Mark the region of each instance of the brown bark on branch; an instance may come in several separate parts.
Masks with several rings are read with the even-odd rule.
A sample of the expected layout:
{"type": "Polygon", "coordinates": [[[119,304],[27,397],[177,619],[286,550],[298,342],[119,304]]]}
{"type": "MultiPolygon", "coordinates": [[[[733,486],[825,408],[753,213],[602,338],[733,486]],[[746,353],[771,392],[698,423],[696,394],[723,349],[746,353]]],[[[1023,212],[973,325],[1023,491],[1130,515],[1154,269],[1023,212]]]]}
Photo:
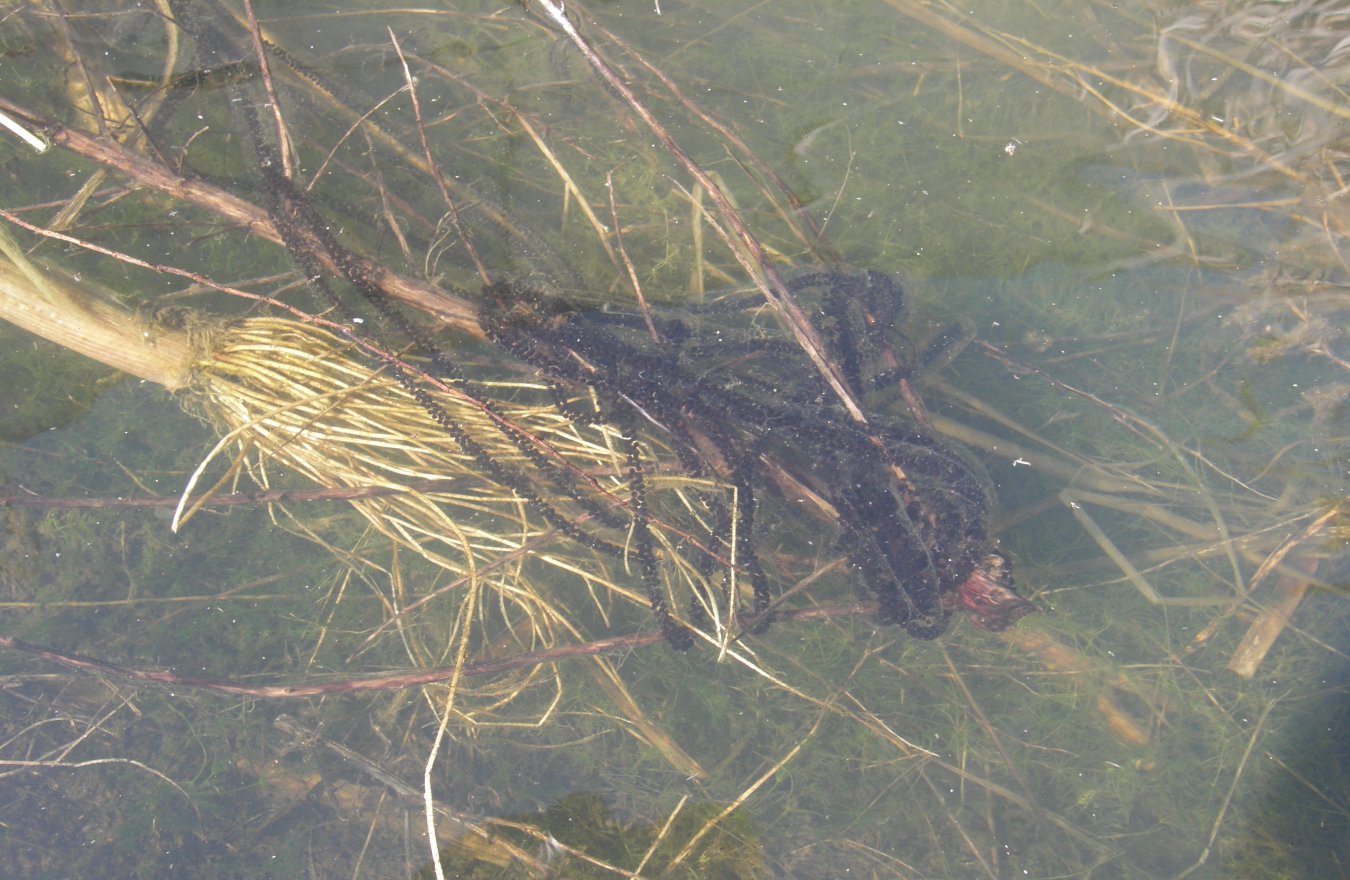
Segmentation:
{"type": "MultiPolygon", "coordinates": [[[[0,110],[41,132],[55,145],[123,175],[135,183],[163,193],[177,200],[207,209],[229,223],[280,245],[281,237],[264,209],[212,184],[178,174],[166,166],[130,150],[110,137],[85,133],[62,125],[56,120],[0,97],[0,110]]],[[[361,267],[371,280],[404,304],[430,314],[460,331],[481,337],[475,306],[463,299],[448,293],[427,281],[395,273],[376,263],[362,258],[361,267]]],[[[327,254],[320,250],[320,256],[329,263],[324,267],[335,275],[340,273],[327,254]]]]}
{"type": "MultiPolygon", "coordinates": [[[[364,677],[308,683],[273,685],[246,685],[227,680],[185,676],[165,670],[138,669],[82,655],[63,652],[10,637],[0,637],[0,647],[17,651],[75,669],[125,680],[267,699],[291,699],[369,691],[400,690],[443,682],[457,676],[485,676],[575,658],[625,651],[663,641],[659,630],[607,638],[581,644],[559,646],[499,659],[467,663],[460,668],[452,666],[408,670],[364,677]]],[[[777,612],[775,616],[780,621],[827,619],[875,614],[879,608],[875,602],[777,612]]]]}

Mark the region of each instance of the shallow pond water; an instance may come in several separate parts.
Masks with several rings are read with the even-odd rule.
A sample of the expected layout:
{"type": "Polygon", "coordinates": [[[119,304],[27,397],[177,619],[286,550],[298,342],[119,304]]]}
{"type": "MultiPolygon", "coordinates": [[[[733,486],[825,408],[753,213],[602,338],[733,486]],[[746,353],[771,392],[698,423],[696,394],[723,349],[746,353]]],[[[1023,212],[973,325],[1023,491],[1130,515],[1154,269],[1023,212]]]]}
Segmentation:
{"type": "MultiPolygon", "coordinates": [[[[9,228],[48,275],[82,289],[97,282],[146,325],[146,337],[210,339],[221,316],[293,318],[279,304],[335,322],[332,347],[286,376],[349,363],[352,388],[279,392],[271,379],[227,371],[221,345],[194,361],[192,384],[173,395],[5,326],[0,817],[4,860],[27,876],[1331,877],[1343,872],[1350,786],[1345,775],[1348,22],[1331,4],[1109,5],[982,2],[966,9],[915,1],[567,3],[567,26],[549,17],[546,3],[252,3],[267,76],[251,60],[247,6],[104,3],[86,11],[34,3],[12,12],[0,31],[0,110],[56,143],[41,155],[14,137],[0,140],[9,228]],[[986,479],[995,500],[986,525],[1037,612],[1004,633],[956,616],[934,641],[856,612],[872,595],[843,571],[849,553],[810,493],[764,476],[748,544],[721,532],[710,510],[739,511],[727,453],[743,440],[694,437],[681,454],[670,419],[730,402],[834,400],[799,344],[746,275],[757,259],[788,278],[821,267],[883,273],[903,287],[903,312],[884,349],[915,366],[906,389],[921,400],[932,432],[986,479]],[[535,327],[598,327],[617,340],[689,328],[700,347],[651,350],[716,392],[706,404],[624,375],[562,388],[555,408],[548,379],[481,337],[484,282],[508,281],[541,292],[552,311],[535,327]],[[705,595],[710,632],[754,601],[744,552],[750,547],[776,599],[787,592],[776,624],[730,643],[712,636],[679,653],[662,644],[646,603],[649,556],[677,617],[705,595]],[[357,254],[398,280],[409,327],[362,300],[340,262],[296,268],[290,250],[357,254]],[[447,418],[489,436],[480,454],[454,434],[452,444],[398,372],[464,407],[447,418]],[[633,471],[643,470],[655,528],[645,551],[633,471]],[[621,85],[608,84],[566,34],[581,34],[621,85]],[[514,491],[511,474],[542,473],[539,504],[514,491]],[[360,360],[351,340],[374,340],[399,357],[360,360]],[[721,535],[726,554],[700,557],[700,537],[721,535]],[[305,275],[325,276],[335,301],[306,289],[305,275]],[[185,486],[218,500],[178,509],[185,486]],[[469,382],[467,404],[436,382],[469,382]],[[498,416],[533,431],[490,433],[498,416]],[[725,572],[741,603],[716,599],[725,572]]],[[[300,363],[254,326],[231,339],[230,363],[300,363]]],[[[754,452],[819,478],[809,459],[826,441],[773,438],[754,452]]],[[[859,396],[873,421],[914,420],[916,407],[891,387],[859,396]]],[[[843,321],[806,296],[806,316],[828,332],[843,321]]]]}

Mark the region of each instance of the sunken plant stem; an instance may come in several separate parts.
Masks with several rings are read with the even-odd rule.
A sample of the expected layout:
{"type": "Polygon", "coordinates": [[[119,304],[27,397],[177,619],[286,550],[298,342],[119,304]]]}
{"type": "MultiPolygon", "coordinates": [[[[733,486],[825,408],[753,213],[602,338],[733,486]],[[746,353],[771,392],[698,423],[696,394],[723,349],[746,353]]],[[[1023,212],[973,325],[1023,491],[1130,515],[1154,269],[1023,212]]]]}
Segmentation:
{"type": "Polygon", "coordinates": [[[0,318],[42,337],[119,370],[177,391],[189,385],[194,349],[186,332],[151,325],[87,283],[70,284],[33,266],[7,231],[0,227],[0,251],[6,259],[0,260],[0,318]]]}

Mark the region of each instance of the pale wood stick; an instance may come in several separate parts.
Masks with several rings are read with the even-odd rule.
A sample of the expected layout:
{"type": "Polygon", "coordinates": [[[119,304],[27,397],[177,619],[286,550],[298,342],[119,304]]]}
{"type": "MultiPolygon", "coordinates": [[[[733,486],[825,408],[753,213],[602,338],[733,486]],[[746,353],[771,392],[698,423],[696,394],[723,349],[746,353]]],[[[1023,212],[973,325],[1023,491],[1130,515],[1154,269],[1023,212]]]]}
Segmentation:
{"type": "Polygon", "coordinates": [[[88,283],[70,284],[50,273],[42,273],[32,266],[7,232],[0,227],[0,250],[8,259],[0,259],[0,318],[42,337],[112,367],[176,391],[188,386],[191,376],[194,351],[188,333],[151,325],[118,303],[111,294],[103,295],[88,283]]]}
{"type": "Polygon", "coordinates": [[[1293,614],[1305,595],[1316,567],[1316,559],[1305,557],[1292,563],[1292,567],[1304,572],[1309,577],[1301,577],[1291,574],[1281,575],[1274,588],[1273,602],[1260,613],[1252,623],[1227,664],[1227,668],[1243,679],[1252,679],[1269,651],[1287,626],[1293,614]]]}

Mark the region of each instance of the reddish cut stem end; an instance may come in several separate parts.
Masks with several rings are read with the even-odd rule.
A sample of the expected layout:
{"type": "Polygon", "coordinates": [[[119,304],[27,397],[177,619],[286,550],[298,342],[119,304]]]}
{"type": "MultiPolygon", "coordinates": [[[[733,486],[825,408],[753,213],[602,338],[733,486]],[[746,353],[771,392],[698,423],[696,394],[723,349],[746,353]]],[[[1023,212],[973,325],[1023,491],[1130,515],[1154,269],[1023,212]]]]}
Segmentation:
{"type": "Polygon", "coordinates": [[[975,626],[990,632],[1001,632],[1011,627],[1023,617],[1038,610],[1031,602],[1015,593],[1011,586],[1011,571],[1006,559],[1001,554],[991,553],[982,560],[957,590],[944,597],[944,605],[953,610],[959,609],[967,612],[975,626]]]}

